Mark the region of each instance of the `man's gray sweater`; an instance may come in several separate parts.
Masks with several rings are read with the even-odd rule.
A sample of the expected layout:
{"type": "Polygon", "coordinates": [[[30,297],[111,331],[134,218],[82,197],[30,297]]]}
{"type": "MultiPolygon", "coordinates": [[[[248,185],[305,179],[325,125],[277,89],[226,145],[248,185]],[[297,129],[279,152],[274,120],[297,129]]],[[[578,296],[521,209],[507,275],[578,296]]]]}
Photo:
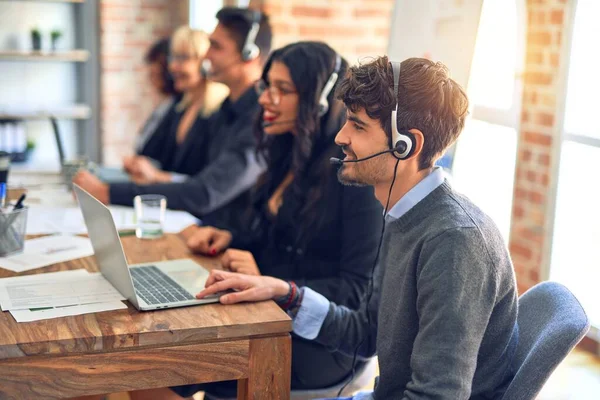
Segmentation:
{"type": "Polygon", "coordinates": [[[517,292],[512,263],[502,237],[492,220],[466,198],[456,192],[445,182],[398,219],[388,221],[368,314],[365,307],[356,312],[332,303],[316,341],[352,355],[360,343],[359,356],[372,356],[376,349],[379,358],[380,374],[374,395],[376,400],[403,399],[500,399],[512,376],[510,366],[516,345],[517,292]]]}

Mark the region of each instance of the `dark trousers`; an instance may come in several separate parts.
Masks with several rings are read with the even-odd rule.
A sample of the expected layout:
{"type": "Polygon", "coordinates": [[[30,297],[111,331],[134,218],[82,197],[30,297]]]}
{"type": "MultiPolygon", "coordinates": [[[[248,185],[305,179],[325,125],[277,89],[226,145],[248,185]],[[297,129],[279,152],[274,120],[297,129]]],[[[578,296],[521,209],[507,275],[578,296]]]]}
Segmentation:
{"type": "MultiPolygon", "coordinates": [[[[324,347],[313,342],[307,341],[297,337],[292,337],[292,359],[291,386],[292,390],[313,389],[329,387],[340,382],[350,375],[352,371],[352,357],[327,351],[324,347]]],[[[181,386],[170,388],[182,397],[189,397],[201,390],[219,397],[230,397],[235,398],[237,391],[237,381],[226,381],[212,383],[181,386]]]]}

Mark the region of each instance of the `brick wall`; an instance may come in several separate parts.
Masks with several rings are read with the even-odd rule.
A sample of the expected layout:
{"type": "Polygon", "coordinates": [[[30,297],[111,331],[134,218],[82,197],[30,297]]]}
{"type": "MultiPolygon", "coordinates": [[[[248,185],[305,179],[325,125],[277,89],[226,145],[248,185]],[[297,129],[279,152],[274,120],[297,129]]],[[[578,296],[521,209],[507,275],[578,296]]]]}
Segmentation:
{"type": "Polygon", "coordinates": [[[250,2],[250,7],[260,7],[270,15],[274,34],[274,48],[280,47],[286,44],[301,40],[318,40],[325,41],[348,60],[352,64],[356,63],[361,57],[386,54],[387,50],[394,0],[285,0],[254,0],[250,2]]]}
{"type": "Polygon", "coordinates": [[[104,162],[115,165],[120,163],[122,156],[131,153],[134,139],[146,119],[156,104],[156,99],[152,97],[147,81],[143,58],[148,48],[155,40],[169,35],[177,26],[187,23],[188,0],[100,0],[100,27],[101,101],[101,120],[104,162]]]}
{"type": "Polygon", "coordinates": [[[510,250],[514,262],[520,291],[523,291],[545,278],[545,267],[549,261],[550,253],[549,232],[551,228],[549,211],[555,194],[551,187],[556,184],[557,177],[553,174],[554,164],[558,162],[556,149],[560,144],[561,121],[558,98],[561,88],[561,64],[567,61],[560,56],[565,43],[567,2],[563,0],[527,0],[528,22],[526,59],[520,133],[519,138],[512,219],[510,250]]]}
{"type": "MultiPolygon", "coordinates": [[[[122,157],[130,153],[135,136],[156,103],[146,83],[143,56],[146,50],[153,41],[169,34],[179,25],[187,23],[188,0],[100,0],[101,53],[101,91],[103,154],[105,163],[113,165],[119,164],[122,157]]],[[[327,1],[313,0],[252,0],[249,6],[264,9],[271,17],[274,34],[274,48],[300,40],[325,40],[353,64],[361,57],[386,54],[394,0],[331,0],[327,1]]]]}

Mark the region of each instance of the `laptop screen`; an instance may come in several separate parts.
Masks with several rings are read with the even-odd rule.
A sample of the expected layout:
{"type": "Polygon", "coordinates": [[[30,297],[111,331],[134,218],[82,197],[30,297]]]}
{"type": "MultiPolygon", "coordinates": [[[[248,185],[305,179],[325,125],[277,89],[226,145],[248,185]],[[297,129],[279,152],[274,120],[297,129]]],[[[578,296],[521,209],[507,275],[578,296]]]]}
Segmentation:
{"type": "Polygon", "coordinates": [[[73,183],[73,187],[77,197],[94,251],[97,262],[101,273],[116,289],[134,305],[139,308],[129,269],[118,233],[111,212],[106,206],[80,187],[73,183]]]}

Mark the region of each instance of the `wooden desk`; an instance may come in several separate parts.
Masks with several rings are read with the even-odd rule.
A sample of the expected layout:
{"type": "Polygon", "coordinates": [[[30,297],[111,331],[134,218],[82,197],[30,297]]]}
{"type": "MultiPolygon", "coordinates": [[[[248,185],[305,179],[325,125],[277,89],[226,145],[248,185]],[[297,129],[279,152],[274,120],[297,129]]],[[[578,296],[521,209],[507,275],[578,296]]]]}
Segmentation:
{"type": "MultiPolygon", "coordinates": [[[[291,341],[291,319],[271,301],[259,303],[228,306],[215,304],[148,312],[139,312],[131,306],[126,310],[121,310],[17,324],[7,311],[0,314],[0,399],[50,399],[197,383],[239,379],[238,399],[290,399],[291,341]]],[[[143,241],[133,237],[122,238],[127,257],[130,264],[187,257],[191,256],[181,239],[173,234],[154,241],[143,241]]],[[[38,273],[81,268],[96,271],[95,258],[87,258],[27,272],[38,273]]],[[[193,257],[208,268],[219,267],[215,260],[193,257]]],[[[0,269],[0,278],[17,274],[0,269]]]]}

